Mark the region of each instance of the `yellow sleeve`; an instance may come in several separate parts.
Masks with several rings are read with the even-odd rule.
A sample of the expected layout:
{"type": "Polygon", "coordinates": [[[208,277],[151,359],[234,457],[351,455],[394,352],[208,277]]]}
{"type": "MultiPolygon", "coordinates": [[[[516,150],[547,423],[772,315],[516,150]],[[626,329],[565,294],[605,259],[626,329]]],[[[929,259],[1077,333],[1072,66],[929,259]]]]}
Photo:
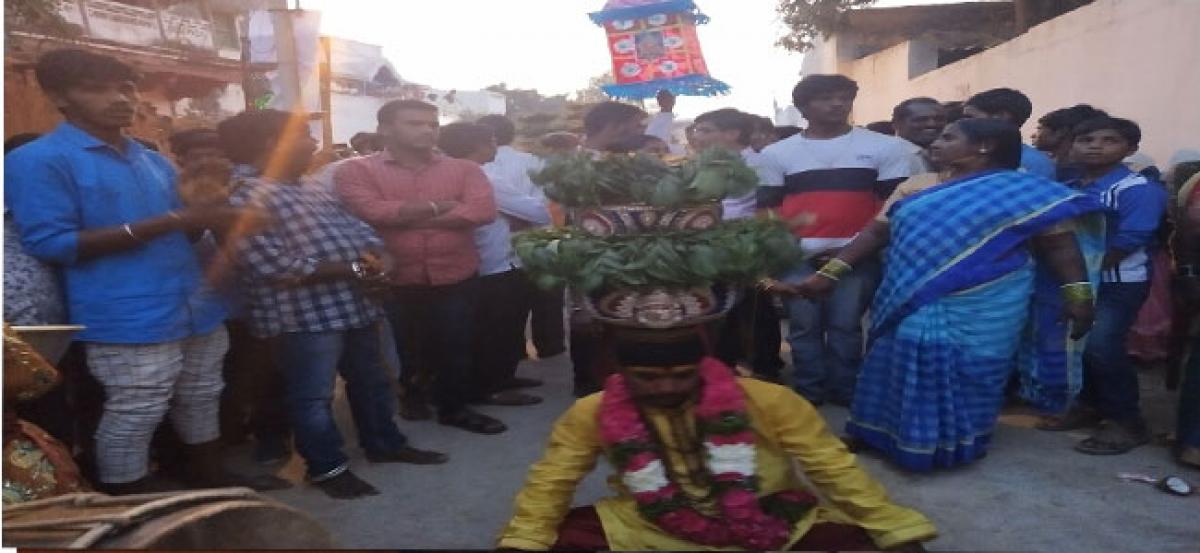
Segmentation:
{"type": "Polygon", "coordinates": [[[935,173],[920,173],[911,177],[899,184],[889,197],[885,201],[875,219],[881,222],[890,222],[888,215],[889,210],[898,202],[920,191],[935,185],[941,180],[939,174],[935,173]]]}
{"type": "Polygon", "coordinates": [[[932,522],[918,512],[892,503],[882,486],[862,469],[842,441],[830,432],[822,416],[805,400],[790,390],[778,386],[768,391],[763,389],[764,400],[761,404],[766,414],[768,424],[783,449],[798,460],[807,477],[831,504],[868,533],[879,547],[886,549],[914,541],[928,541],[938,534],[932,522]]]}
{"type": "Polygon", "coordinates": [[[524,486],[515,499],[513,517],[500,535],[497,547],[527,550],[549,550],[557,540],[557,530],[570,508],[578,483],[592,471],[602,450],[596,426],[600,394],[594,394],[576,402],[554,425],[547,448],[541,460],[532,466],[524,486]]]}

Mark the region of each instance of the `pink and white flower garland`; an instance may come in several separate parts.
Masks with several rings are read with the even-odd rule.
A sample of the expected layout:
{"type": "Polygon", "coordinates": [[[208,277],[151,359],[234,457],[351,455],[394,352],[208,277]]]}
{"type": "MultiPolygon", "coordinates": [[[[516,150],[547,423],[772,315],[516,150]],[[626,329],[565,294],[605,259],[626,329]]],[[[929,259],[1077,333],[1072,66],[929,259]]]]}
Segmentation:
{"type": "Polygon", "coordinates": [[[706,516],[689,505],[678,485],[670,480],[660,450],[636,407],[621,375],[615,374],[607,379],[599,414],[600,436],[625,486],[634,496],[643,515],[668,533],[694,543],[711,546],[738,546],[755,550],[777,550],[786,545],[794,523],[817,502],[815,498],[803,491],[793,490],[758,499],[754,439],[742,391],[730,369],[713,358],[705,358],[699,367],[703,385],[700,400],[694,411],[706,454],[706,466],[712,476],[721,518],[706,516]]]}

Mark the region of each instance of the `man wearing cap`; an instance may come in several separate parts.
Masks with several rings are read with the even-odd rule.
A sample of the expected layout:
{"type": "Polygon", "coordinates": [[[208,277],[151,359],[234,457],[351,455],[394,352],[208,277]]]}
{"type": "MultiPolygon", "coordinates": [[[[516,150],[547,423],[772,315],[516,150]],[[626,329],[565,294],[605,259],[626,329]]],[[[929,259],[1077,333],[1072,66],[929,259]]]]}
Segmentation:
{"type": "Polygon", "coordinates": [[[890,502],[882,487],[857,465],[854,458],[810,403],[783,386],[735,376],[727,366],[708,356],[698,328],[649,329],[613,327],[613,350],[620,371],[608,378],[603,391],[580,399],[555,424],[544,457],[531,468],[526,484],[516,499],[513,517],[500,536],[498,548],[517,550],[702,550],[706,549],[793,550],[923,550],[919,544],[936,536],[934,525],[921,514],[890,502]],[[577,484],[591,472],[601,454],[608,458],[616,470],[616,496],[601,499],[593,506],[570,508],[577,484]],[[827,502],[822,504],[803,486],[794,459],[827,502]]]}

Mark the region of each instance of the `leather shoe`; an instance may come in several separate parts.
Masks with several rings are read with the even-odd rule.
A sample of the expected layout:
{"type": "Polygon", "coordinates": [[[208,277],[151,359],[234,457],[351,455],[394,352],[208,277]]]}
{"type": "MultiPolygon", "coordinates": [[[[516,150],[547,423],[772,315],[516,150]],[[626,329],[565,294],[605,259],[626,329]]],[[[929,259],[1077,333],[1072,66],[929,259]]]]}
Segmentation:
{"type": "Polygon", "coordinates": [[[366,458],[373,463],[406,463],[424,465],[442,464],[448,461],[448,456],[439,452],[421,450],[407,446],[404,446],[394,451],[380,454],[367,453],[366,458]]]}
{"type": "Polygon", "coordinates": [[[484,398],[481,403],[489,405],[504,406],[525,406],[538,404],[543,401],[541,397],[509,390],[492,394],[484,398]]]}

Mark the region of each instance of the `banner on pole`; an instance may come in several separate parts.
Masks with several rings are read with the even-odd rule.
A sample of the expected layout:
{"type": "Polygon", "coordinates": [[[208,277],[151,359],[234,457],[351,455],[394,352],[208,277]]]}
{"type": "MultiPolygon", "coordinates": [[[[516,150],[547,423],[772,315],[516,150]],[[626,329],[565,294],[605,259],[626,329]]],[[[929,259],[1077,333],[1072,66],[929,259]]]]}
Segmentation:
{"type": "Polygon", "coordinates": [[[699,42],[696,26],[708,22],[708,17],[701,13],[692,0],[610,0],[601,11],[590,14],[592,21],[606,29],[615,84],[603,86],[604,92],[613,98],[640,99],[654,97],[659,90],[669,90],[677,95],[712,96],[727,93],[730,89],[728,85],[710,76],[699,42]]]}

